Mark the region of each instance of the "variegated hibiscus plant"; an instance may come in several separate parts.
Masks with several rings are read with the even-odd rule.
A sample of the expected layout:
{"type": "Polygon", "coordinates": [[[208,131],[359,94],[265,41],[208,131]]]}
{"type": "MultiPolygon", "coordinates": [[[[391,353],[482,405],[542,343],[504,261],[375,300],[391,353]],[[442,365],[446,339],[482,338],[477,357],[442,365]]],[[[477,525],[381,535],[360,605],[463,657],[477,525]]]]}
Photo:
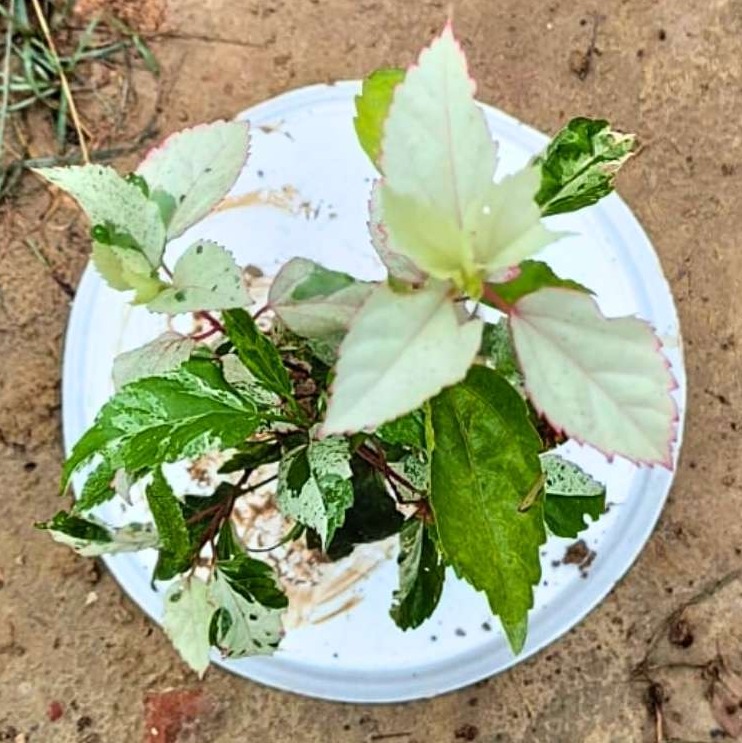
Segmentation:
{"type": "Polygon", "coordinates": [[[178,132],[148,154],[135,173],[124,177],[101,165],[45,169],[37,173],[76,198],[91,222],[93,264],[111,288],[134,292],[133,303],[166,315],[191,314],[200,321],[189,335],[171,332],[115,360],[115,391],[63,466],[62,490],[76,477],[78,496],[69,512],[62,511],[40,526],[84,556],[156,549],[153,584],[165,592],[164,628],[187,664],[203,674],[213,647],[229,657],[272,653],[279,644],[287,598],[273,569],[235,530],[234,506],[275,472],[272,498],[287,523],[283,543],[298,541],[332,561],[348,554],[360,543],[399,536],[399,585],[391,598],[391,618],[403,630],[418,627],[436,610],[448,568],[485,595],[515,653],[522,649],[541,567],[539,550],[550,534],[573,538],[604,511],[605,487],[553,450],[569,438],[640,465],[672,467],[677,416],[672,394],[674,380],[652,327],[635,317],[605,318],[588,287],[557,275],[534,255],[563,236],[543,218],[588,207],[612,191],[614,175],[631,154],[636,141],[600,120],[575,118],[523,170],[495,181],[498,157],[460,47],[448,25],[407,71],[386,68],[368,76],[356,101],[358,138],[380,175],[370,194],[370,238],[388,273],[385,281],[365,282],[299,257],[287,262],[273,279],[267,304],[256,312],[243,272],[227,249],[202,239],[185,250],[170,271],[163,260],[168,242],[209,213],[230,189],[248,157],[249,127],[244,122],[219,122],[178,132]],[[173,463],[191,461],[208,453],[222,456],[218,483],[210,495],[177,494],[168,475],[173,463]],[[137,482],[151,514],[151,523],[108,524],[95,512],[137,482]]]}

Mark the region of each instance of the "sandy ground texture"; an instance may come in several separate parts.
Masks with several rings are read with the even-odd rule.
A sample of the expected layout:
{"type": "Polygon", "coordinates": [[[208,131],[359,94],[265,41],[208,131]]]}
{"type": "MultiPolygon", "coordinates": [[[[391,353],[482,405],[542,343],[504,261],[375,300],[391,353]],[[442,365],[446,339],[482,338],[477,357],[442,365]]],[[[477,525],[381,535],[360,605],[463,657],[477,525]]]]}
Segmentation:
{"type": "MultiPolygon", "coordinates": [[[[0,740],[31,743],[232,742],[239,741],[446,743],[458,741],[560,743],[706,742],[742,736],[742,581],[742,475],[740,471],[742,401],[740,295],[742,291],[742,95],[742,1],[732,0],[464,0],[454,3],[457,25],[485,100],[543,130],[552,132],[572,114],[600,115],[641,136],[645,148],[622,176],[619,189],[652,236],[676,296],[684,330],[690,387],[686,442],[676,484],[658,529],[630,574],[586,621],[536,658],[497,678],[432,701],[380,707],[328,704],[266,689],[214,669],[201,684],[185,669],[163,636],[93,563],[78,559],[31,527],[54,511],[61,454],[59,381],[62,338],[73,290],[86,261],[86,227],[66,202],[56,201],[30,177],[0,214],[0,464],[4,476],[0,504],[0,740]]],[[[448,3],[434,0],[176,0],[142,3],[129,0],[113,4],[147,32],[163,69],[159,82],[135,70],[136,95],[128,94],[130,113],[117,127],[131,133],[149,127],[163,134],[190,123],[227,116],[277,93],[309,83],[360,76],[379,65],[405,62],[444,22],[448,3]]],[[[44,154],[43,135],[28,148],[44,154]]]]}

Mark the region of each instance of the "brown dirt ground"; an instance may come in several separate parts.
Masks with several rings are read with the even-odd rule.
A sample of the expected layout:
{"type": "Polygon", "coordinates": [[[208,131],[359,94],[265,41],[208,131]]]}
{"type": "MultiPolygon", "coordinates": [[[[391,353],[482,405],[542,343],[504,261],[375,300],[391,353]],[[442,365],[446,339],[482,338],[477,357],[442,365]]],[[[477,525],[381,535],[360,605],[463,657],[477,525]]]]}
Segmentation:
{"type": "MultiPolygon", "coordinates": [[[[59,369],[69,298],[86,260],[85,228],[66,204],[49,215],[50,197],[32,179],[0,218],[0,457],[4,485],[0,508],[0,740],[39,743],[123,743],[131,740],[231,743],[238,740],[366,743],[375,740],[442,743],[470,740],[506,743],[636,743],[663,741],[711,741],[740,734],[741,588],[736,570],[742,569],[741,377],[739,299],[742,288],[742,135],[741,0],[464,0],[452,4],[483,99],[546,131],[553,131],[571,114],[601,115],[641,136],[646,147],[621,179],[620,190],[651,234],[675,293],[685,333],[690,396],[686,441],[677,483],[656,533],[628,577],[586,621],[538,657],[495,679],[432,701],[381,707],[328,704],[273,691],[213,670],[201,684],[185,670],[164,638],[107,576],[32,530],[32,522],[54,512],[61,453],[59,429],[59,369]],[[672,612],[724,577],[681,616],[672,612]],[[22,240],[30,235],[45,255],[46,267],[22,240]],[[595,11],[601,14],[594,45],[590,45],[595,11]],[[631,674],[653,643],[642,674],[631,674]]],[[[169,0],[160,34],[151,43],[163,67],[159,99],[150,78],[139,73],[127,131],[144,127],[158,104],[157,127],[162,134],[190,123],[225,116],[286,89],[314,82],[360,76],[378,65],[405,62],[445,20],[448,3],[434,0],[169,0]]],[[[129,20],[136,23],[138,2],[127,2],[129,20]]],[[[43,152],[43,135],[31,147],[43,152]]]]}

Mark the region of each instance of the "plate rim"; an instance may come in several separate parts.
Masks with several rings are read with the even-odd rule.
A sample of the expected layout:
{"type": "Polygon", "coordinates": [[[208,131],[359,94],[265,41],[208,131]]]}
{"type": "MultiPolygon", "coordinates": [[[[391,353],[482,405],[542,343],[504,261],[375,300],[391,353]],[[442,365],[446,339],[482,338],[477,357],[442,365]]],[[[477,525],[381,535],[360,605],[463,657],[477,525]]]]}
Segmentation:
{"type": "MultiPolygon", "coordinates": [[[[610,560],[609,578],[596,588],[569,619],[538,642],[529,642],[521,654],[494,668],[480,650],[472,649],[456,657],[456,662],[441,661],[405,674],[396,671],[393,679],[381,673],[359,672],[356,679],[349,679],[347,669],[322,669],[322,674],[312,676],[307,687],[307,664],[276,655],[270,658],[252,658],[237,664],[212,653],[212,663],[234,674],[268,686],[304,696],[339,702],[364,703],[395,703],[439,696],[501,673],[532,657],[556,641],[584,620],[586,616],[599,606],[635,563],[655,529],[674,482],[684,434],[687,398],[686,375],[681,328],[673,295],[651,241],[633,213],[615,192],[593,207],[612,230],[642,246],[642,264],[656,273],[657,291],[647,298],[644,282],[638,285],[644,291],[646,304],[663,306],[664,316],[678,328],[677,339],[679,364],[672,369],[677,382],[678,424],[673,456],[675,465],[672,472],[665,472],[661,495],[635,535],[629,548],[610,560]]],[[[80,279],[67,322],[62,369],[62,420],[64,451],[67,457],[74,443],[72,401],[81,394],[75,373],[77,349],[84,346],[85,339],[83,318],[86,296],[90,296],[98,277],[89,261],[80,279]]],[[[317,105],[347,98],[359,92],[361,81],[348,80],[329,84],[316,84],[288,91],[241,111],[235,119],[250,119],[282,107],[294,110],[308,104],[317,105]]],[[[134,567],[128,555],[107,555],[102,558],[120,588],[153,621],[161,626],[161,594],[139,592],[134,567]]],[[[549,141],[548,137],[491,105],[481,104],[488,114],[513,131],[529,150],[538,151],[549,141]]],[[[649,478],[657,470],[644,470],[649,478]]]]}

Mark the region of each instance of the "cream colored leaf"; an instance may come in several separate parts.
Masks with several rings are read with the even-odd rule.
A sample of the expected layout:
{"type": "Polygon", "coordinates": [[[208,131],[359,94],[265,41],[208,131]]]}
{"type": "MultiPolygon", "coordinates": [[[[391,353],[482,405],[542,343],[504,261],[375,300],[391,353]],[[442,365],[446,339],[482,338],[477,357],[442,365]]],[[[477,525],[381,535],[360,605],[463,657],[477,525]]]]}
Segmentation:
{"type": "Polygon", "coordinates": [[[170,136],[158,147],[150,151],[136,172],[144,177],[153,196],[157,197],[159,191],[172,197],[172,214],[167,228],[168,238],[173,238],[183,233],[188,227],[204,217],[226,196],[244,166],[248,154],[249,142],[249,128],[247,122],[235,121],[229,122],[218,121],[185,129],[170,136]]]}
{"type": "Polygon", "coordinates": [[[671,391],[676,386],[668,364],[660,350],[660,343],[649,325],[634,317],[605,318],[589,295],[582,292],[559,288],[545,288],[520,298],[514,305],[510,320],[514,344],[525,379],[527,393],[538,410],[546,416],[554,427],[579,441],[593,445],[611,457],[616,453],[638,463],[672,465],[672,443],[676,436],[677,410],[671,391]]]}
{"type": "Polygon", "coordinates": [[[452,278],[463,284],[473,272],[472,253],[468,235],[482,207],[482,200],[493,180],[496,162],[496,147],[490,136],[483,113],[474,100],[475,85],[469,75],[465,57],[449,25],[420,56],[418,64],[410,68],[396,89],[385,127],[382,145],[382,167],[385,177],[381,190],[383,221],[393,244],[422,270],[442,279],[452,278]]]}
{"type": "Polygon", "coordinates": [[[164,605],[163,627],[167,635],[182,658],[199,676],[203,676],[209,664],[209,653],[210,649],[209,630],[212,618],[217,607],[209,588],[203,581],[195,577],[180,579],[170,586],[165,596],[164,605]]]}
{"type": "Polygon", "coordinates": [[[477,265],[485,268],[488,277],[498,271],[515,265],[537,253],[547,245],[562,237],[563,233],[550,232],[542,223],[540,209],[534,201],[534,197],[539,188],[541,176],[538,168],[528,167],[488,187],[488,194],[472,232],[473,236],[472,244],[477,265]]]}
{"type": "Polygon", "coordinates": [[[221,246],[211,241],[198,241],[187,249],[175,265],[172,282],[172,286],[162,291],[146,305],[151,311],[171,314],[175,314],[203,310],[222,310],[245,307],[252,303],[240,270],[231,254],[221,246]]]}
{"type": "Polygon", "coordinates": [[[388,420],[392,420],[414,409],[448,385],[454,384],[464,377],[479,348],[483,325],[480,320],[470,320],[461,324],[447,284],[434,284],[424,289],[408,293],[395,293],[387,284],[378,287],[356,317],[342,345],[327,416],[323,429],[324,434],[352,432],[373,428],[388,420]]]}

